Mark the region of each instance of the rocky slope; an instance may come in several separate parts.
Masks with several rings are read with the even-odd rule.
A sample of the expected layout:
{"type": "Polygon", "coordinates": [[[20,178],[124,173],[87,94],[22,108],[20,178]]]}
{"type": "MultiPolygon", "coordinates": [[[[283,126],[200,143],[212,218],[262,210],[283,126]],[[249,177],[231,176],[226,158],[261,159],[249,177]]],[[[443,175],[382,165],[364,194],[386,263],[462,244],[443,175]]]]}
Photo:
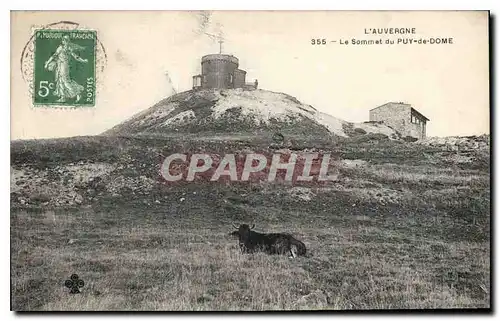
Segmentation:
{"type": "Polygon", "coordinates": [[[490,142],[490,135],[482,135],[480,136],[459,136],[437,137],[429,137],[423,140],[417,141],[418,144],[429,146],[438,147],[444,147],[450,150],[458,151],[459,150],[489,150],[490,142]]]}
{"type": "Polygon", "coordinates": [[[206,90],[188,91],[171,96],[104,133],[106,135],[157,135],[178,133],[245,134],[273,133],[278,132],[285,134],[316,136],[334,135],[344,137],[363,135],[369,133],[380,133],[396,139],[397,135],[393,129],[382,124],[363,123],[357,124],[347,122],[327,114],[320,112],[313,107],[302,103],[295,98],[286,94],[262,90],[250,90],[235,89],[233,90],[206,90]]]}
{"type": "MultiPolygon", "coordinates": [[[[160,169],[165,155],[176,153],[206,152],[220,155],[227,152],[244,153],[251,151],[274,151],[268,142],[255,140],[217,140],[201,142],[197,139],[185,139],[107,136],[93,136],[43,140],[15,141],[11,143],[11,207],[53,207],[82,206],[104,202],[115,204],[137,200],[147,206],[172,202],[179,203],[186,189],[197,193],[205,188],[218,189],[222,184],[204,184],[200,182],[181,186],[161,184],[160,169]]],[[[363,190],[371,176],[352,176],[352,172],[360,171],[367,164],[374,167],[394,164],[409,169],[433,174],[437,171],[464,171],[469,175],[489,172],[490,160],[490,147],[489,136],[470,137],[459,140],[452,138],[431,139],[422,142],[408,143],[401,140],[391,140],[381,135],[366,135],[348,139],[339,139],[330,143],[319,143],[315,138],[305,142],[299,141],[294,151],[282,147],[279,152],[327,152],[342,158],[336,165],[343,173],[333,185],[344,188],[351,188],[353,184],[363,190]],[[451,142],[462,142],[458,146],[451,142]]],[[[299,195],[293,195],[299,199],[311,197],[299,189],[299,195]]],[[[421,177],[408,173],[409,178],[421,177]]]]}

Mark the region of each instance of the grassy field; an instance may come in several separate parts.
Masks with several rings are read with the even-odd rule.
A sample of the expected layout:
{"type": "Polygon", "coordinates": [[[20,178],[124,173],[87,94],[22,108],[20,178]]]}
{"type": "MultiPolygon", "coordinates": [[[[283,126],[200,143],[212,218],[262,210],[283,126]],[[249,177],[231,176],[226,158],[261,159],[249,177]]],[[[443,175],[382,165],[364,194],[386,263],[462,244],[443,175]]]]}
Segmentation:
{"type": "MultiPolygon", "coordinates": [[[[116,195],[105,191],[90,197],[82,191],[84,202],[67,206],[42,205],[34,198],[23,204],[18,203],[21,191],[11,192],[11,272],[12,310],[199,310],[364,309],[473,308],[490,308],[490,181],[488,161],[482,152],[474,162],[451,163],[449,155],[441,151],[412,144],[359,142],[335,146],[345,159],[362,161],[362,165],[356,167],[348,161],[341,164],[339,181],[325,187],[290,187],[275,184],[227,185],[204,183],[173,186],[155,186],[145,194],[125,189],[116,195]],[[241,255],[236,240],[230,235],[232,223],[255,222],[258,232],[289,232],[306,244],[309,254],[295,259],[261,254],[241,255]],[[86,282],[81,294],[71,296],[63,283],[74,272],[86,282]]],[[[156,176],[156,169],[138,169],[139,164],[152,164],[154,157],[134,144],[109,144],[109,149],[96,150],[91,143],[75,146],[70,141],[37,148],[29,142],[13,146],[12,169],[39,173],[64,164],[90,159],[94,162],[135,164],[133,168],[123,166],[103,178],[111,187],[111,179],[126,175],[156,176]]],[[[165,143],[151,143],[148,147],[165,152],[165,143]]],[[[11,184],[20,190],[27,183],[16,180],[11,184]]],[[[66,184],[66,177],[54,177],[62,183],[66,184]]]]}

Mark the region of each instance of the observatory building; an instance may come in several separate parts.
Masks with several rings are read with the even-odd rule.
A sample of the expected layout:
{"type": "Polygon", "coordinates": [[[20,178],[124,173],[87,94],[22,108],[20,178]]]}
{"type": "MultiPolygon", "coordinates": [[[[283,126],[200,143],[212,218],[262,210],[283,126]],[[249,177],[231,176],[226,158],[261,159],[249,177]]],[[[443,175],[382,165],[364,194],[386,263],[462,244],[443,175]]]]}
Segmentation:
{"type": "Polygon", "coordinates": [[[219,53],[220,54],[211,54],[203,56],[201,60],[201,74],[193,76],[193,89],[207,89],[211,88],[224,89],[242,88],[249,89],[256,89],[258,85],[258,81],[256,80],[251,83],[246,83],[246,71],[239,69],[239,61],[237,57],[231,55],[219,53]]]}
{"type": "Polygon", "coordinates": [[[374,121],[381,122],[393,128],[399,132],[404,136],[408,136],[423,140],[426,136],[426,125],[429,120],[428,118],[419,112],[409,104],[401,102],[389,102],[385,104],[370,110],[369,115],[369,120],[374,121]]]}

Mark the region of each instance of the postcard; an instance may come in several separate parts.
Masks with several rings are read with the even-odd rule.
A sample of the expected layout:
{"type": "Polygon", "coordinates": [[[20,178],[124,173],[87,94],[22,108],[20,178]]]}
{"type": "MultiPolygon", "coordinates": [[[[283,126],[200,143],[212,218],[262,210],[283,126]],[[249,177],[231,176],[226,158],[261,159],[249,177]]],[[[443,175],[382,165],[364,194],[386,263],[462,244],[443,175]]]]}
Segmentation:
{"type": "Polygon", "coordinates": [[[10,179],[11,309],[17,311],[331,311],[459,309],[491,310],[490,76],[490,22],[489,11],[11,11],[11,175],[10,179]]]}

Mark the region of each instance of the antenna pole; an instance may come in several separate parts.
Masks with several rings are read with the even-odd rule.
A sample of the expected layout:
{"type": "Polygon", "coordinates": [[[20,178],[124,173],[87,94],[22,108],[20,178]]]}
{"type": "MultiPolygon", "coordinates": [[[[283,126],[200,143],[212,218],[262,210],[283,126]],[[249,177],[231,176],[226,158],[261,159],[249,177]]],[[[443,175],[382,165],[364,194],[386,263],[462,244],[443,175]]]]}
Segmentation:
{"type": "Polygon", "coordinates": [[[223,40],[221,40],[223,39],[219,40],[220,48],[220,55],[222,52],[222,46],[223,40]]]}

